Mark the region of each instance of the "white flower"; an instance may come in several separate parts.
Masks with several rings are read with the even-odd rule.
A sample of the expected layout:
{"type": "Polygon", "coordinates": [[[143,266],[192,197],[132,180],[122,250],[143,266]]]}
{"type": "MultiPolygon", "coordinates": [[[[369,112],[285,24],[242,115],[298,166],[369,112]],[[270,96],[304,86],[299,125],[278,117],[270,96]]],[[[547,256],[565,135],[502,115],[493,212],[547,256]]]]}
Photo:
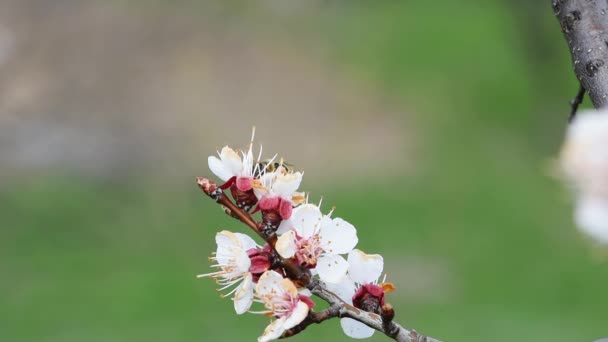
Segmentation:
{"type": "Polygon", "coordinates": [[[586,193],[600,195],[608,198],[608,110],[602,111],[587,111],[578,114],[568,129],[566,139],[561,154],[561,165],[566,175],[574,184],[579,191],[586,193]]]}
{"type": "Polygon", "coordinates": [[[282,233],[276,244],[276,250],[284,258],[295,258],[301,266],[315,269],[319,276],[324,282],[333,283],[339,282],[346,275],[349,265],[340,254],[350,253],[358,242],[357,233],[354,226],[340,218],[331,219],[328,215],[324,216],[315,204],[304,204],[294,210],[292,217],[287,221],[282,222],[277,232],[282,233]]]}
{"type": "MultiPolygon", "coordinates": [[[[368,255],[359,250],[355,249],[349,253],[348,257],[349,269],[349,277],[344,277],[342,281],[336,284],[326,283],[327,288],[338,296],[348,304],[353,305],[353,298],[363,286],[370,285],[377,285],[383,269],[383,258],[379,255],[368,255]]],[[[371,337],[375,330],[360,322],[350,318],[341,318],[340,323],[343,330],[349,337],[361,339],[371,337]]]]}
{"type": "MultiPolygon", "coordinates": [[[[247,152],[241,152],[242,157],[230,147],[226,146],[218,153],[219,158],[214,156],[209,156],[208,159],[209,168],[215,175],[226,183],[226,187],[230,186],[234,182],[239,191],[250,191],[253,187],[253,183],[256,165],[254,167],[253,150],[253,141],[255,134],[255,127],[252,133],[251,142],[247,152]]],[[[259,161],[262,152],[260,147],[259,161]]]]}
{"type": "Polygon", "coordinates": [[[299,172],[287,172],[285,168],[279,167],[276,171],[266,173],[260,177],[259,182],[254,183],[254,192],[259,201],[259,207],[263,210],[278,210],[282,219],[289,219],[291,215],[294,202],[294,197],[297,198],[301,197],[301,194],[296,192],[299,187],[302,180],[303,173],[299,172]]]}
{"type": "Polygon", "coordinates": [[[265,330],[263,334],[258,339],[259,342],[270,341],[278,338],[287,330],[297,325],[305,319],[313,303],[310,299],[299,294],[297,288],[290,279],[283,277],[275,271],[266,271],[260,278],[256,287],[256,295],[265,306],[267,310],[261,313],[270,314],[276,318],[265,330]]]}
{"type": "Polygon", "coordinates": [[[227,289],[237,284],[230,292],[221,296],[223,297],[235,294],[233,298],[235,311],[239,314],[242,314],[249,310],[253,300],[253,294],[254,286],[252,274],[249,271],[251,264],[247,251],[258,246],[255,241],[245,234],[235,233],[228,231],[223,231],[216,234],[217,251],[215,257],[209,258],[217,263],[211,266],[220,270],[211,273],[198,275],[197,277],[213,277],[220,286],[220,291],[227,289]]]}
{"type": "Polygon", "coordinates": [[[592,110],[579,113],[568,129],[567,135],[560,156],[560,164],[566,177],[577,193],[575,220],[580,229],[595,238],[601,243],[608,243],[608,110],[596,111],[592,110]]]}

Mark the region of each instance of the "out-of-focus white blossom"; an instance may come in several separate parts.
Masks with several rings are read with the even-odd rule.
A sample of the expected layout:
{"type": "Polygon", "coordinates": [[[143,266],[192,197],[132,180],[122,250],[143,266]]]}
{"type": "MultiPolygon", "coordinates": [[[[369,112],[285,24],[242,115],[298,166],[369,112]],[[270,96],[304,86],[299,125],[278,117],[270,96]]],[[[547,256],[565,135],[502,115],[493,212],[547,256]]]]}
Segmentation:
{"type": "Polygon", "coordinates": [[[245,234],[235,233],[228,231],[223,231],[216,234],[217,249],[214,257],[209,258],[217,263],[211,266],[220,270],[210,273],[198,275],[197,277],[213,277],[221,287],[219,291],[225,290],[236,285],[230,292],[221,297],[233,295],[234,307],[237,314],[242,314],[248,311],[251,306],[253,299],[254,288],[253,275],[249,272],[251,265],[251,261],[247,251],[258,248],[258,246],[255,241],[245,234]]]}
{"type": "Polygon", "coordinates": [[[331,218],[327,215],[323,215],[318,206],[311,204],[305,204],[296,208],[291,218],[282,222],[277,232],[282,234],[279,238],[276,245],[277,252],[284,258],[290,258],[295,257],[299,265],[316,270],[322,281],[334,283],[341,281],[346,274],[349,266],[345,259],[339,255],[351,252],[358,242],[357,232],[354,226],[340,218],[331,218]]]}
{"type": "Polygon", "coordinates": [[[608,199],[599,197],[580,197],[576,203],[575,220],[580,229],[594,238],[599,242],[603,244],[608,244],[608,199]]]}
{"type": "Polygon", "coordinates": [[[560,155],[560,164],[564,174],[576,193],[577,198],[575,220],[580,229],[601,243],[608,243],[608,110],[590,110],[578,114],[568,129],[565,141],[560,155]]]}
{"type": "Polygon", "coordinates": [[[275,318],[258,339],[259,342],[263,342],[277,339],[287,330],[301,323],[306,317],[310,309],[314,304],[309,298],[299,293],[295,285],[290,279],[284,278],[276,271],[266,271],[260,278],[256,287],[256,295],[264,305],[267,310],[260,313],[269,314],[275,318]]]}

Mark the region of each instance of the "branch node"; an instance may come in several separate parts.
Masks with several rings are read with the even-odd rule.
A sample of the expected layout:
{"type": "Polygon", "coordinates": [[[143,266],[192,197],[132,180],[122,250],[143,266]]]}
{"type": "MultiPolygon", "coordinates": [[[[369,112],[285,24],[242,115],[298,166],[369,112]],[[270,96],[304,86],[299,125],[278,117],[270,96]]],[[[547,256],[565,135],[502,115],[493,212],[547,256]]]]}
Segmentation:
{"type": "Polygon", "coordinates": [[[223,190],[215,183],[206,178],[202,177],[197,177],[196,180],[198,185],[200,189],[217,202],[221,201],[224,196],[223,190]]]}
{"type": "Polygon", "coordinates": [[[582,102],[586,91],[583,85],[579,84],[579,89],[576,96],[570,101],[571,109],[568,119],[569,124],[575,117],[579,106],[582,102]]]}
{"type": "Polygon", "coordinates": [[[382,320],[383,328],[385,332],[389,337],[394,338],[398,335],[399,331],[398,326],[392,324],[395,314],[393,306],[389,303],[385,303],[381,309],[381,316],[382,320]]]}

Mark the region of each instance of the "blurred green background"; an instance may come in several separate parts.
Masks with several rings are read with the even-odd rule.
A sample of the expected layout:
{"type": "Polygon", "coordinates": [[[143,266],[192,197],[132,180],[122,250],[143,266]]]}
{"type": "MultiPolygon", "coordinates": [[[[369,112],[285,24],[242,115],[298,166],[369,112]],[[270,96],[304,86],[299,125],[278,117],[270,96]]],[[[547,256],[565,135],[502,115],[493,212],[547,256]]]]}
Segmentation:
{"type": "MultiPolygon", "coordinates": [[[[209,176],[206,158],[222,145],[246,146],[253,124],[268,156],[276,151],[307,173],[302,186],[314,199],[324,195],[325,209],[336,204],[335,214],[358,227],[359,249],[384,255],[388,277],[398,289],[389,297],[402,324],[445,341],[590,341],[608,335],[606,320],[608,272],[603,253],[579,235],[572,224],[569,196],[553,175],[552,163],[561,143],[571,98],[577,89],[566,46],[548,1],[320,1],[270,0],[262,1],[3,1],[0,7],[0,341],[254,341],[268,322],[258,315],[235,316],[231,301],[218,298],[213,281],[194,277],[206,272],[216,230],[244,231],[245,227],[227,217],[195,187],[194,176],[209,176]]],[[[347,341],[336,320],[309,328],[294,341],[347,341]]],[[[377,333],[371,340],[381,341],[387,338],[377,333]]]]}

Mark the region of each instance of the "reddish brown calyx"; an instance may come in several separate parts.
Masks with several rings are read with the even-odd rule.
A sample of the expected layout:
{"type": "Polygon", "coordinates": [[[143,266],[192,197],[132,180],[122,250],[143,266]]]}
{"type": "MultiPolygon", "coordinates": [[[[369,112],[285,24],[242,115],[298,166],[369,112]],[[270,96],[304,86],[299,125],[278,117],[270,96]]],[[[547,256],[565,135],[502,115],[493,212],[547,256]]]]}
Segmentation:
{"type": "Polygon", "coordinates": [[[383,305],[385,307],[385,294],[394,290],[394,286],[390,283],[384,283],[377,285],[373,284],[369,284],[363,285],[359,288],[353,297],[353,305],[356,307],[366,311],[371,312],[378,314],[381,314],[383,305]]]}
{"type": "Polygon", "coordinates": [[[223,190],[225,190],[229,188],[233,185],[235,184],[237,178],[238,177],[234,176],[229,179],[223,184],[219,187],[223,190]]]}
{"type": "Polygon", "coordinates": [[[259,202],[259,209],[263,211],[276,211],[283,220],[286,220],[290,218],[293,210],[293,205],[291,201],[287,199],[282,198],[278,196],[269,197],[264,195],[259,202]]]}
{"type": "Polygon", "coordinates": [[[234,199],[237,206],[242,209],[249,212],[253,207],[257,204],[258,200],[251,188],[248,190],[244,191],[238,188],[237,183],[233,183],[230,187],[231,194],[234,199]]]}
{"type": "Polygon", "coordinates": [[[248,249],[247,253],[250,259],[251,263],[249,270],[253,277],[254,282],[257,282],[260,276],[265,272],[272,268],[273,260],[273,255],[271,247],[269,245],[265,245],[262,249],[256,248],[248,249]]]}
{"type": "Polygon", "coordinates": [[[315,302],[309,297],[302,295],[298,295],[299,300],[303,302],[308,305],[309,308],[313,308],[315,306],[315,302]]]}
{"type": "MultiPolygon", "coordinates": [[[[274,235],[280,224],[282,220],[281,216],[277,210],[262,210],[262,222],[260,230],[263,235],[267,237],[274,235]]],[[[252,214],[261,208],[259,205],[258,205],[252,214]]]]}

